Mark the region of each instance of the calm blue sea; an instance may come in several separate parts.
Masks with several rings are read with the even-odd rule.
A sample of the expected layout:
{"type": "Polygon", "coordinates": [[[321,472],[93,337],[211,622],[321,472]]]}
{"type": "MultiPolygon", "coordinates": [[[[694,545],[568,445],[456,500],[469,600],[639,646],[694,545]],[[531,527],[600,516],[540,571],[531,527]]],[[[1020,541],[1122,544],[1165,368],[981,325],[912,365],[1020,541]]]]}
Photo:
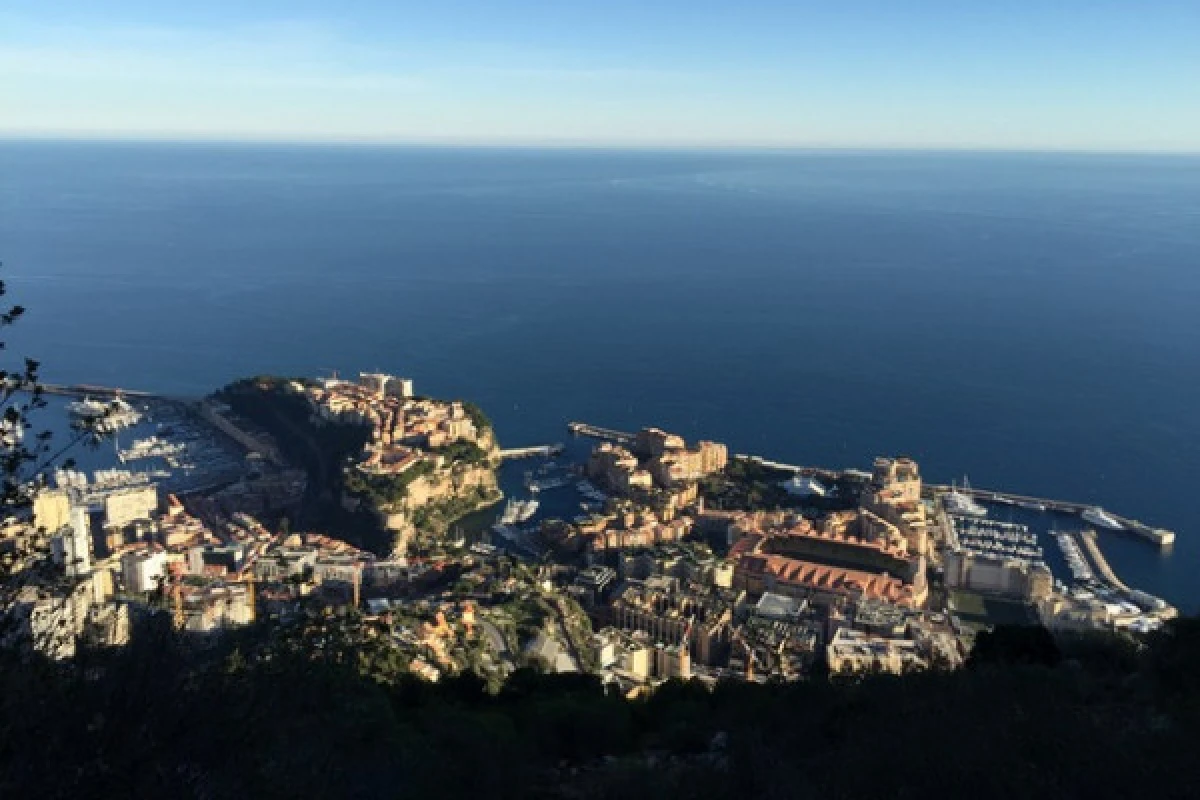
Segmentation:
{"type": "Polygon", "coordinates": [[[244,374],[385,370],[413,376],[421,392],[475,398],[492,413],[505,443],[562,440],[568,418],[627,428],[653,423],[789,462],[864,467],[875,454],[906,453],[919,459],[927,477],[1096,503],[1180,532],[1169,556],[1138,540],[1105,533],[1102,545],[1122,578],[1195,611],[1200,605],[1200,182],[1200,158],[1013,154],[633,152],[8,142],[0,145],[0,256],[13,298],[31,310],[10,336],[10,354],[41,358],[48,379],[201,394],[244,374]]]}

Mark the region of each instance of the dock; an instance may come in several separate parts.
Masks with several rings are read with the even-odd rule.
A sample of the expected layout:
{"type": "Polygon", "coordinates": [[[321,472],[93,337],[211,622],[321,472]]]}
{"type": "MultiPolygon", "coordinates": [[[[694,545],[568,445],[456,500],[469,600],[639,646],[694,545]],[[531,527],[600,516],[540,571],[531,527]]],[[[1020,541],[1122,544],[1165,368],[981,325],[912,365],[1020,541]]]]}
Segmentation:
{"type": "Polygon", "coordinates": [[[547,445],[502,449],[499,456],[504,460],[537,457],[550,457],[559,455],[564,451],[565,447],[561,442],[547,445]]]}
{"type": "Polygon", "coordinates": [[[571,421],[567,427],[571,434],[625,445],[632,444],[636,438],[635,434],[576,421],[571,421]]]}
{"type": "Polygon", "coordinates": [[[45,383],[41,385],[43,393],[50,395],[68,396],[72,397],[93,396],[100,398],[122,397],[152,400],[156,399],[165,400],[179,399],[151,392],[113,387],[107,387],[84,384],[55,384],[45,383]]]}
{"type": "MultiPolygon", "coordinates": [[[[1048,511],[1074,515],[1079,515],[1088,509],[1096,507],[1094,503],[1082,503],[1035,497],[987,489],[970,488],[931,484],[927,484],[926,488],[935,493],[945,493],[953,490],[983,501],[1007,500],[1014,504],[1041,505],[1048,511]]],[[[1173,545],[1176,534],[1172,531],[1147,525],[1137,520],[1114,514],[1111,515],[1121,524],[1124,530],[1139,536],[1163,548],[1173,545]]]]}
{"type": "Polygon", "coordinates": [[[1115,574],[1100,550],[1096,540],[1096,533],[1089,529],[1078,533],[1075,538],[1082,545],[1082,549],[1096,574],[1100,576],[1107,584],[1123,593],[1127,593],[1131,590],[1115,574]]]}
{"type": "Polygon", "coordinates": [[[1075,534],[1073,538],[1081,545],[1084,557],[1091,565],[1094,571],[1110,588],[1114,590],[1125,600],[1141,609],[1148,614],[1161,620],[1168,620],[1178,616],[1178,610],[1163,599],[1143,591],[1129,587],[1116,576],[1099,547],[1095,531],[1088,529],[1075,534]]]}

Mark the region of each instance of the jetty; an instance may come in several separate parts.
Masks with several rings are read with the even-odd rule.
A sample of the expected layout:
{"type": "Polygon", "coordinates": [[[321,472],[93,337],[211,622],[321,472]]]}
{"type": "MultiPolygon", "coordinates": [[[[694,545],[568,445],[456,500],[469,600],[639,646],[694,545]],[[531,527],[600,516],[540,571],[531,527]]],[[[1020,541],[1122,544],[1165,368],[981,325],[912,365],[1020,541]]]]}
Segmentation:
{"type": "Polygon", "coordinates": [[[1103,579],[1107,584],[1123,593],[1127,593],[1131,590],[1116,575],[1101,552],[1097,543],[1095,531],[1089,529],[1079,532],[1075,537],[1082,545],[1082,550],[1092,567],[1093,571],[1103,579]]]}
{"type": "Polygon", "coordinates": [[[636,438],[635,434],[627,432],[592,425],[584,422],[573,421],[568,423],[568,429],[573,435],[586,437],[625,445],[632,444],[636,438]]]}
{"type": "Polygon", "coordinates": [[[117,387],[107,387],[85,384],[54,384],[46,383],[40,385],[44,394],[75,397],[92,396],[103,398],[126,397],[152,400],[157,399],[168,400],[177,398],[171,398],[164,395],[144,391],[125,389],[117,387]]]}

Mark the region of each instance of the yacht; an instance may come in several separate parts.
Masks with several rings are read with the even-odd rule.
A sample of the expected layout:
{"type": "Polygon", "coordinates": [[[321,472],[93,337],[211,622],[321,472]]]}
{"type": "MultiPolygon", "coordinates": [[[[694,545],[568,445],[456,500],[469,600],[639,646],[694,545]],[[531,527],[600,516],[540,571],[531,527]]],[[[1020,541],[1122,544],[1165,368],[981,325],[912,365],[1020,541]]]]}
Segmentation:
{"type": "MultiPolygon", "coordinates": [[[[952,484],[952,488],[943,498],[944,507],[948,513],[969,516],[982,517],[987,515],[987,509],[977,502],[969,495],[961,492],[952,484]]],[[[969,489],[969,484],[964,478],[964,486],[969,489]]]]}
{"type": "Polygon", "coordinates": [[[505,527],[519,524],[528,520],[536,513],[539,507],[539,502],[535,499],[523,500],[509,500],[506,504],[497,523],[497,527],[505,527]]]}
{"type": "Polygon", "coordinates": [[[95,422],[97,429],[103,432],[112,432],[137,424],[143,415],[122,398],[118,396],[110,403],[86,397],[80,400],[67,404],[67,411],[76,421],[82,423],[95,422]]]}
{"type": "Polygon", "coordinates": [[[1084,510],[1081,514],[1082,519],[1104,528],[1112,530],[1123,530],[1124,526],[1115,518],[1110,514],[1099,507],[1091,507],[1084,510]]]}
{"type": "Polygon", "coordinates": [[[517,522],[526,522],[536,514],[540,505],[538,500],[532,498],[523,502],[518,501],[518,509],[516,519],[517,522]]]}
{"type": "Polygon", "coordinates": [[[566,477],[546,477],[544,478],[531,480],[526,484],[531,492],[556,489],[566,486],[570,483],[570,479],[566,477]]]}

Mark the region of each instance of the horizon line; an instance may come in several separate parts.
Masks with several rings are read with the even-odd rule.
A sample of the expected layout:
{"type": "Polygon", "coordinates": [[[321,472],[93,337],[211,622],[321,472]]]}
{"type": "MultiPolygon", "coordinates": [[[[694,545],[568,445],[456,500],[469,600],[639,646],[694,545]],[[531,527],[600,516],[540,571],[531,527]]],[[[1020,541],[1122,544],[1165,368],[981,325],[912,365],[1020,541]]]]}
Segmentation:
{"type": "Polygon", "coordinates": [[[511,137],[488,139],[464,137],[420,138],[373,136],[289,137],[281,135],[166,133],[103,132],[89,133],[67,131],[32,132],[0,130],[0,142],[57,143],[221,145],[225,146],[248,145],[308,147],[350,147],[454,149],[674,151],[725,151],[871,153],[963,153],[1093,155],[1200,156],[1200,149],[1133,147],[1077,147],[1042,145],[1019,146],[990,144],[902,143],[851,144],[756,141],[698,142],[682,140],[648,140],[644,141],[511,137]]]}

